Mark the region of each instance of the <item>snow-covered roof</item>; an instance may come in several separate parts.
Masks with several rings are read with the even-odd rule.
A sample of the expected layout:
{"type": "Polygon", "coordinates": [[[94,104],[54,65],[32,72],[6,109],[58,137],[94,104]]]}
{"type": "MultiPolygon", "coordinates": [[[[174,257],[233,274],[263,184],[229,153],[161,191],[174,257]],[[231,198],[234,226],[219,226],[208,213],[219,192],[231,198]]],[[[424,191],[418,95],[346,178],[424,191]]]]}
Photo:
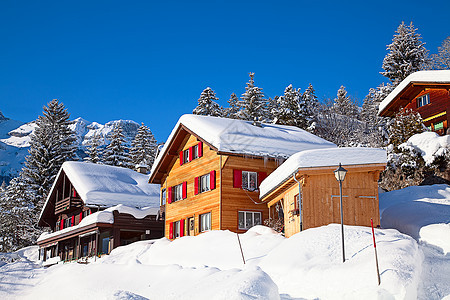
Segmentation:
{"type": "Polygon", "coordinates": [[[450,70],[428,70],[424,71],[419,71],[411,74],[404,79],[379,105],[379,114],[407,87],[412,83],[450,83],[450,70]]]}
{"type": "Polygon", "coordinates": [[[260,126],[253,125],[251,121],[240,120],[208,116],[187,114],[180,117],[178,121],[152,167],[152,173],[153,173],[168,150],[177,132],[178,128],[182,125],[213,147],[219,152],[225,153],[266,157],[277,158],[287,158],[298,151],[311,149],[337,147],[336,145],[297,127],[273,124],[260,123],[260,126]]]}
{"type": "Polygon", "coordinates": [[[45,232],[41,234],[37,241],[38,242],[70,232],[71,232],[77,229],[85,227],[92,224],[99,223],[114,224],[114,219],[113,212],[117,211],[122,214],[129,214],[138,219],[142,219],[150,215],[154,215],[158,214],[159,208],[146,208],[140,209],[123,205],[117,205],[101,211],[96,212],[83,218],[81,222],[74,226],[70,227],[57,231],[51,233],[45,232]]]}
{"type": "Polygon", "coordinates": [[[344,166],[368,164],[387,164],[387,155],[385,149],[356,147],[345,147],[343,148],[319,149],[303,151],[294,154],[266,178],[259,187],[261,199],[274,190],[274,189],[287,180],[299,169],[304,168],[326,167],[337,166],[341,163],[344,166]]]}
{"type": "Polygon", "coordinates": [[[61,173],[64,172],[87,207],[88,206],[110,207],[121,204],[134,207],[159,207],[159,202],[160,186],[155,184],[148,184],[148,176],[126,168],[82,162],[71,161],[63,163],[54,183],[41,213],[40,220],[56,186],[61,173]]]}

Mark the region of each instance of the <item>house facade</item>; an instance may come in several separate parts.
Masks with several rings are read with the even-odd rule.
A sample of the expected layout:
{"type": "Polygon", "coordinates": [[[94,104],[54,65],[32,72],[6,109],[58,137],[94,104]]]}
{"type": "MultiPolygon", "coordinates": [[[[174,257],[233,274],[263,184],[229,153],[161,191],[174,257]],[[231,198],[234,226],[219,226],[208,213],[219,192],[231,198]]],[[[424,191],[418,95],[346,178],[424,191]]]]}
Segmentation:
{"type": "Polygon", "coordinates": [[[300,149],[335,147],[335,145],[295,127],[266,124],[253,124],[252,122],[207,116],[183,115],[178,122],[153,166],[149,183],[161,184],[161,203],[165,212],[165,237],[172,239],[186,235],[196,235],[209,230],[229,230],[235,232],[243,232],[255,225],[262,224],[264,219],[268,219],[268,206],[259,201],[259,185],[265,177],[278,167],[281,162],[300,149]]]}
{"type": "Polygon", "coordinates": [[[437,70],[433,71],[421,71],[413,73],[406,78],[380,103],[378,115],[388,117],[393,117],[398,113],[400,109],[411,109],[418,112],[421,116],[425,125],[431,130],[436,132],[441,135],[449,134],[450,112],[450,70],[437,70]]]}
{"type": "Polygon", "coordinates": [[[145,239],[158,238],[163,236],[163,221],[158,219],[159,209],[159,186],[148,185],[148,176],[129,169],[117,167],[80,162],[64,162],[57,176],[41,213],[38,225],[42,227],[48,227],[51,231],[41,235],[37,242],[40,248],[40,255],[42,260],[67,261],[95,255],[107,254],[116,247],[145,239]]]}
{"type": "Polygon", "coordinates": [[[382,149],[360,148],[334,148],[303,151],[293,155],[262,182],[260,189],[261,193],[260,200],[268,205],[270,219],[281,223],[286,237],[290,237],[294,234],[306,229],[326,225],[332,223],[340,223],[340,199],[339,182],[335,179],[334,171],[340,163],[347,171],[342,190],[343,196],[343,219],[345,225],[370,226],[372,218],[375,226],[380,225],[378,190],[378,183],[379,175],[384,169],[386,165],[386,152],[382,149]]]}

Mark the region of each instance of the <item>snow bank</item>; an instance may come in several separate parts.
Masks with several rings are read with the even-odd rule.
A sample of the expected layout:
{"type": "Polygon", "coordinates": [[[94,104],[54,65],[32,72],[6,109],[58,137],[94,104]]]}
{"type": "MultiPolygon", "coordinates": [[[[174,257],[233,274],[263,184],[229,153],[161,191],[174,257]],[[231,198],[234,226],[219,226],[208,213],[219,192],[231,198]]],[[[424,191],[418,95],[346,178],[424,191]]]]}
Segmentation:
{"type": "Polygon", "coordinates": [[[380,194],[380,203],[381,225],[384,228],[394,228],[415,238],[441,248],[444,253],[450,253],[450,186],[441,183],[440,185],[408,187],[404,189],[380,194]]]}
{"type": "Polygon", "coordinates": [[[398,147],[406,149],[411,147],[416,149],[421,154],[427,165],[431,164],[438,155],[445,155],[446,151],[450,151],[450,135],[439,136],[436,132],[424,132],[419,134],[416,134],[409,138],[407,142],[400,145],[398,147]]]}
{"type": "Polygon", "coordinates": [[[284,181],[290,178],[295,171],[300,168],[322,167],[337,166],[341,163],[344,165],[375,164],[386,164],[387,160],[386,152],[384,149],[356,147],[351,148],[347,148],[339,148],[319,149],[302,151],[294,154],[264,180],[260,186],[260,198],[262,198],[284,181]]]}
{"type": "Polygon", "coordinates": [[[417,244],[413,239],[394,230],[376,230],[377,245],[381,278],[381,285],[377,286],[377,279],[371,229],[366,227],[345,226],[345,240],[346,262],[342,264],[340,225],[332,224],[327,226],[305,230],[287,239],[262,259],[260,265],[263,270],[268,273],[278,286],[280,293],[286,293],[292,297],[330,299],[377,299],[381,298],[414,299],[416,294],[422,257],[417,244]]]}
{"type": "Polygon", "coordinates": [[[404,79],[379,105],[379,114],[391,103],[394,98],[406,88],[409,84],[414,82],[419,83],[417,82],[428,83],[450,83],[450,70],[427,70],[423,71],[419,71],[411,74],[404,79]]]}
{"type": "Polygon", "coordinates": [[[259,126],[252,125],[251,121],[238,120],[208,116],[194,115],[187,114],[180,117],[163,148],[152,167],[152,173],[168,149],[170,142],[174,137],[176,132],[180,125],[183,125],[216,148],[222,152],[278,158],[287,158],[298,151],[311,149],[336,147],[336,145],[297,127],[263,123],[259,126]]]}
{"type": "Polygon", "coordinates": [[[57,231],[51,233],[45,232],[41,234],[37,241],[38,242],[70,232],[87,226],[95,223],[114,224],[114,219],[113,212],[116,211],[123,214],[129,214],[137,219],[141,219],[147,216],[151,215],[155,215],[159,212],[159,208],[142,208],[142,209],[131,207],[126,206],[120,204],[101,211],[96,212],[83,218],[81,222],[77,225],[73,226],[57,231]]]}

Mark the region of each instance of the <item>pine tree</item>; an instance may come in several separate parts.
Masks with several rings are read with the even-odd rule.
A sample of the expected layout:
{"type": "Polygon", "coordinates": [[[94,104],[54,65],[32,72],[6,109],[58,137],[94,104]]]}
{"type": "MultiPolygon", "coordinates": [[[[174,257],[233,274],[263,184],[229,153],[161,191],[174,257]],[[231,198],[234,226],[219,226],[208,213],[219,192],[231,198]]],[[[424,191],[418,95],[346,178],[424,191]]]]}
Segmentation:
{"type": "Polygon", "coordinates": [[[438,54],[434,54],[432,57],[433,62],[433,66],[435,69],[450,70],[450,36],[445,39],[440,47],[438,47],[438,54]]]}
{"type": "Polygon", "coordinates": [[[138,132],[134,139],[132,143],[131,150],[130,149],[131,160],[134,166],[141,164],[145,164],[150,169],[154,162],[157,150],[157,143],[150,129],[142,123],[138,130],[138,132]]]}
{"type": "Polygon", "coordinates": [[[10,184],[0,198],[0,252],[11,252],[30,245],[34,244],[42,231],[37,227],[40,210],[35,206],[33,201],[34,195],[23,178],[20,176],[11,180],[10,184]]]}
{"type": "Polygon", "coordinates": [[[319,102],[312,84],[309,84],[308,88],[304,91],[301,97],[299,104],[299,122],[298,126],[303,129],[307,129],[311,127],[317,120],[317,115],[319,107],[319,102]]]}
{"type": "Polygon", "coordinates": [[[278,97],[276,102],[276,106],[274,107],[272,112],[274,119],[276,118],[278,124],[294,126],[298,126],[301,121],[299,117],[299,105],[301,96],[300,89],[294,89],[291,83],[290,85],[286,87],[283,96],[278,97]]]}
{"type": "Polygon", "coordinates": [[[421,117],[419,113],[415,112],[410,109],[401,109],[397,115],[391,121],[388,128],[389,132],[389,143],[396,147],[405,142],[409,139],[412,135],[424,132],[425,128],[421,117]]]}
{"type": "Polygon", "coordinates": [[[250,79],[247,84],[245,93],[242,94],[241,99],[239,103],[240,110],[238,114],[239,119],[255,121],[253,120],[265,120],[268,116],[266,99],[265,99],[261,88],[255,86],[254,79],[254,73],[249,73],[250,79]]]}
{"type": "Polygon", "coordinates": [[[76,139],[75,133],[68,127],[72,123],[69,120],[70,115],[62,104],[56,98],[43,107],[43,115],[38,118],[36,122],[37,127],[31,137],[29,154],[26,158],[25,168],[23,170],[23,176],[32,192],[35,206],[40,210],[43,204],[43,201],[50,189],[60,168],[64,161],[71,160],[74,158],[76,149],[74,142],[76,139]]]}
{"type": "Polygon", "coordinates": [[[239,104],[238,106],[239,100],[235,93],[232,93],[229,100],[228,101],[229,107],[224,110],[224,116],[227,118],[233,119],[237,119],[239,117],[237,117],[239,110],[239,104]]]}
{"type": "Polygon", "coordinates": [[[382,67],[385,71],[380,73],[390,79],[395,86],[412,73],[424,69],[428,63],[428,50],[423,46],[426,44],[421,41],[421,36],[416,32],[417,30],[411,21],[409,27],[402,22],[397,29],[392,41],[392,43],[387,46],[388,53],[384,59],[382,67]]]}
{"type": "Polygon", "coordinates": [[[351,100],[349,96],[347,96],[347,92],[344,86],[341,86],[337,93],[337,97],[334,99],[334,103],[332,109],[338,114],[344,116],[356,117],[358,114],[358,109],[356,104],[351,100]]]}
{"type": "Polygon", "coordinates": [[[89,144],[86,152],[87,156],[88,157],[84,157],[85,161],[97,164],[97,163],[101,163],[101,160],[102,152],[100,148],[101,144],[100,138],[98,134],[94,134],[89,142],[89,144]]]}
{"type": "Polygon", "coordinates": [[[106,146],[103,159],[104,163],[108,165],[125,167],[132,169],[134,167],[132,163],[128,152],[128,148],[125,142],[125,139],[123,134],[121,125],[117,121],[114,125],[113,130],[110,137],[110,144],[106,146]]]}
{"type": "Polygon", "coordinates": [[[223,115],[223,110],[220,106],[220,105],[214,102],[218,100],[214,91],[209,87],[207,87],[207,88],[203,90],[198,100],[198,104],[196,108],[193,110],[193,114],[211,116],[215,116],[219,117],[223,115]]]}

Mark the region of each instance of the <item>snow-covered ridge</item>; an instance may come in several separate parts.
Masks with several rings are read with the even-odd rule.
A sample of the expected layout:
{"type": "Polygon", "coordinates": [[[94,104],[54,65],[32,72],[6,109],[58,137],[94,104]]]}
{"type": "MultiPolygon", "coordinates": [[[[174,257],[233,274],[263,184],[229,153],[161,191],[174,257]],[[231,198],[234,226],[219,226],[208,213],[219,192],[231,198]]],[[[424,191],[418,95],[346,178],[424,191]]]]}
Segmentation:
{"type": "Polygon", "coordinates": [[[404,79],[380,104],[378,114],[380,114],[392,101],[399,93],[411,83],[415,82],[417,83],[421,82],[422,83],[450,83],[450,70],[427,70],[423,71],[419,71],[411,74],[404,79]]]}
{"type": "Polygon", "coordinates": [[[263,181],[260,186],[260,198],[264,197],[280,184],[287,179],[300,168],[323,167],[338,166],[340,162],[343,166],[348,165],[373,164],[387,164],[387,155],[384,149],[358,147],[345,147],[341,148],[318,149],[302,151],[294,154],[264,180],[263,181]]]}

